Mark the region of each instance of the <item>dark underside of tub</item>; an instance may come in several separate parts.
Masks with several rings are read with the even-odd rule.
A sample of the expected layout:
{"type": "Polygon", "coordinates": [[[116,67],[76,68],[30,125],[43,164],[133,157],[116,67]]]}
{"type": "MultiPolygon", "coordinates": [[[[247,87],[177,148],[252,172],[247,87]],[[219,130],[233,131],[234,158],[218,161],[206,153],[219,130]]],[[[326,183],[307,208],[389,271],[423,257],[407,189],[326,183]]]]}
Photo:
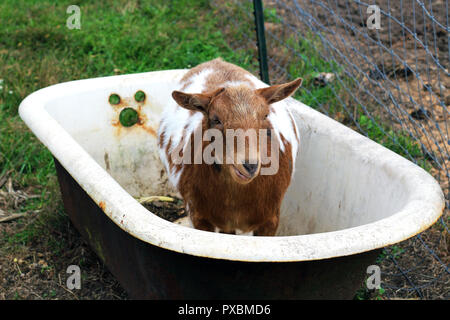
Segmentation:
{"type": "Polygon", "coordinates": [[[101,208],[93,201],[55,158],[55,163],[65,208],[73,224],[132,298],[139,299],[352,299],[363,283],[367,266],[373,264],[380,250],[349,256],[317,261],[276,263],[244,262],[205,258],[179,253],[158,247],[139,240],[121,229],[105,215],[101,208]]]}

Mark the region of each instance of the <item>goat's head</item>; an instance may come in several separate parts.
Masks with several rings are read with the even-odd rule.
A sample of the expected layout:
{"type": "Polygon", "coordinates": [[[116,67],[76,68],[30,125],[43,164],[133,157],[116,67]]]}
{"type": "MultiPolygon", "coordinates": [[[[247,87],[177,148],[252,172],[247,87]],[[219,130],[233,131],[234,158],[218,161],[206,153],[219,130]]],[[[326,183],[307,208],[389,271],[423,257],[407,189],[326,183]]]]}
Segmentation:
{"type": "Polygon", "coordinates": [[[222,172],[223,168],[236,183],[247,184],[259,175],[262,163],[261,159],[262,147],[270,151],[271,135],[271,124],[268,118],[270,111],[270,105],[288,97],[301,85],[302,79],[299,78],[291,82],[259,89],[253,89],[245,85],[232,86],[205,93],[192,94],[176,91],[172,93],[173,98],[180,106],[190,110],[202,112],[205,116],[204,129],[209,130],[209,141],[216,144],[212,150],[215,163],[222,172]],[[262,135],[267,135],[263,139],[262,135]]]}

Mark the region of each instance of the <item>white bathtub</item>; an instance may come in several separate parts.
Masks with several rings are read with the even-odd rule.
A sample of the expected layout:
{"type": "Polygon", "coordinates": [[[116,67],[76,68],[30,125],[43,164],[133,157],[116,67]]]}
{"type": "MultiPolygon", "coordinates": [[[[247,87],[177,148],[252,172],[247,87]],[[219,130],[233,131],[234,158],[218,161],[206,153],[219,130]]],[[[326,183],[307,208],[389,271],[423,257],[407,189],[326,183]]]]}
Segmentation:
{"type": "Polygon", "coordinates": [[[26,98],[20,106],[19,112],[22,119],[65,169],[114,224],[133,237],[151,245],[188,255],[225,260],[253,262],[278,262],[318,260],[351,255],[374,250],[402,241],[419,233],[432,225],[441,216],[444,206],[444,196],[437,182],[424,170],[387,149],[292,98],[286,100],[300,130],[301,142],[294,176],[283,203],[279,229],[276,237],[252,237],[205,232],[168,222],[150,213],[136,201],[134,197],[166,194],[171,192],[163,167],[158,157],[155,134],[161,112],[186,70],[172,70],[75,81],[56,85],[37,91],[26,98]],[[143,123],[127,128],[118,123],[119,111],[125,107],[133,107],[139,111],[143,123]],[[112,92],[121,96],[121,103],[115,106],[107,101],[112,92]],[[134,94],[141,89],[147,96],[142,104],[135,101],[134,94]]]}

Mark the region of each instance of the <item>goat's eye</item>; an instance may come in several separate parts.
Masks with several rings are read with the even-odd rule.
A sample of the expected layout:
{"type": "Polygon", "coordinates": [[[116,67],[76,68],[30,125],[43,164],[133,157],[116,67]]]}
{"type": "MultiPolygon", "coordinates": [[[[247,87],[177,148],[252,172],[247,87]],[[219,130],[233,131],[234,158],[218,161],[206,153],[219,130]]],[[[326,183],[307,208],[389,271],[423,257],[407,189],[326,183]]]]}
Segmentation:
{"type": "Polygon", "coordinates": [[[220,125],[222,124],[220,120],[217,116],[215,116],[210,120],[212,125],[220,125]]]}
{"type": "Polygon", "coordinates": [[[264,119],[267,119],[268,118],[268,114],[267,113],[264,117],[264,119]]]}

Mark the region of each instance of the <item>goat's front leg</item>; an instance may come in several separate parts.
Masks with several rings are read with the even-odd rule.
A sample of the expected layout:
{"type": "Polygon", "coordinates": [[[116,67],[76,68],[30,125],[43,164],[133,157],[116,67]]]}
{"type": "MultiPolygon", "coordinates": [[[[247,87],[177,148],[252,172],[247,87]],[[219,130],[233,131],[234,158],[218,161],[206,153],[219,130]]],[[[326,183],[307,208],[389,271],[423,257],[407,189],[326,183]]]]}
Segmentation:
{"type": "Polygon", "coordinates": [[[279,211],[276,215],[271,218],[272,219],[267,220],[256,229],[254,231],[254,236],[274,236],[278,227],[279,221],[279,211]]]}
{"type": "Polygon", "coordinates": [[[214,226],[206,219],[205,219],[198,214],[196,213],[191,213],[190,216],[191,220],[194,227],[196,229],[207,231],[214,232],[215,230],[214,226]]]}

